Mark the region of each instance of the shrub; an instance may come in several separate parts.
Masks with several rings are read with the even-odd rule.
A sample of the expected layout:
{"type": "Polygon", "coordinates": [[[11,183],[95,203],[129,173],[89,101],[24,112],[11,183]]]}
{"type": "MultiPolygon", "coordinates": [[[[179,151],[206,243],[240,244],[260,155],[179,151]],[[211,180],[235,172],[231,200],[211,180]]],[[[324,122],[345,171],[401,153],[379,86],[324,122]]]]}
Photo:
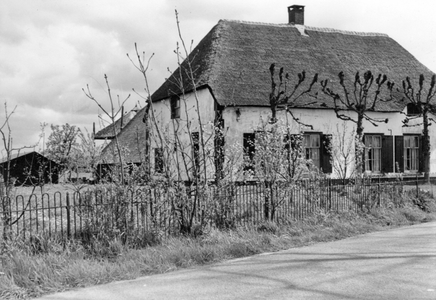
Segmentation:
{"type": "Polygon", "coordinates": [[[419,189],[418,192],[415,190],[409,190],[406,195],[410,200],[413,204],[423,211],[426,212],[430,212],[435,211],[436,206],[435,204],[435,200],[433,196],[429,191],[424,191],[426,190],[419,189]]]}
{"type": "Polygon", "coordinates": [[[257,226],[257,231],[260,232],[265,232],[273,234],[277,234],[279,232],[279,228],[277,224],[275,222],[269,221],[267,221],[257,226]]]}

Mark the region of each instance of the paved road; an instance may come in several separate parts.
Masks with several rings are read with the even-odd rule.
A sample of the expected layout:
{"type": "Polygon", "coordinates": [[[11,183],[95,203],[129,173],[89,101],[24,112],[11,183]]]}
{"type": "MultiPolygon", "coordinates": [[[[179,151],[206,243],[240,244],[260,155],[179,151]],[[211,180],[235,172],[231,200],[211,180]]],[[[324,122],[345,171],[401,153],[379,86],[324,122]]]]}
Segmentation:
{"type": "Polygon", "coordinates": [[[50,295],[39,299],[82,299],[102,300],[145,299],[270,299],[436,299],[436,222],[432,222],[408,227],[367,234],[339,241],[319,244],[229,261],[215,265],[140,278],[136,280],[119,282],[68,292],[50,295]]]}

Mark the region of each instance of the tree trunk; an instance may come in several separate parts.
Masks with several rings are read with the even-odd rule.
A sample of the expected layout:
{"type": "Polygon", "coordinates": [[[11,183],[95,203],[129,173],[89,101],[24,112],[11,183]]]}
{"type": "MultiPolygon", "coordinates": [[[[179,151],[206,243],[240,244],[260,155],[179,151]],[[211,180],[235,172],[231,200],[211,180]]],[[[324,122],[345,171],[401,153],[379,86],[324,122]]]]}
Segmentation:
{"type": "Polygon", "coordinates": [[[355,151],[355,153],[356,173],[360,175],[363,173],[364,155],[364,140],[363,129],[364,131],[363,124],[363,114],[358,114],[357,125],[356,130],[355,151]]]}
{"type": "Polygon", "coordinates": [[[430,178],[430,174],[429,170],[430,164],[430,158],[431,150],[429,132],[428,126],[429,126],[428,114],[428,110],[424,110],[423,115],[423,150],[422,148],[423,154],[423,162],[424,180],[428,182],[430,178]]]}

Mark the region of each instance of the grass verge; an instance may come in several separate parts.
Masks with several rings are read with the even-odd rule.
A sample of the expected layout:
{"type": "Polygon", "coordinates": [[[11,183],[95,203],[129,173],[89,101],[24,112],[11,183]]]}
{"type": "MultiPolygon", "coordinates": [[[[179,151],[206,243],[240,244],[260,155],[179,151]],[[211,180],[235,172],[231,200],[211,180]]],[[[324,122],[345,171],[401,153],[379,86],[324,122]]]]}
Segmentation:
{"type": "Polygon", "coordinates": [[[31,243],[24,243],[17,241],[9,243],[1,255],[0,284],[0,299],[24,299],[70,289],[135,278],[146,275],[167,272],[181,268],[207,264],[224,260],[307,245],[312,243],[336,240],[364,233],[405,225],[409,225],[421,222],[436,220],[436,210],[433,202],[430,211],[425,212],[415,205],[411,205],[395,209],[379,208],[367,213],[332,213],[318,212],[306,220],[293,222],[285,225],[279,225],[267,222],[254,228],[241,228],[230,231],[211,230],[196,238],[185,237],[171,238],[157,245],[141,249],[131,249],[124,247],[119,239],[111,241],[102,252],[91,252],[76,241],[65,244],[58,241],[39,239],[31,243]],[[105,253],[97,256],[96,253],[105,253]]]}

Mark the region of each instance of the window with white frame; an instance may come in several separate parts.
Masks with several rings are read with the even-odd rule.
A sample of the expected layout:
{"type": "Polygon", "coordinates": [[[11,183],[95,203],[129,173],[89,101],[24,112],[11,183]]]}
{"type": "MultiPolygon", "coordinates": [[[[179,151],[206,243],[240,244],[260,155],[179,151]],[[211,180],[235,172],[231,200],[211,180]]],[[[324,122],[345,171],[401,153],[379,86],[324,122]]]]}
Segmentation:
{"type": "Polygon", "coordinates": [[[314,165],[318,167],[320,167],[320,145],[321,147],[320,138],[320,134],[304,134],[304,140],[303,144],[304,150],[303,152],[307,160],[311,160],[314,165]]]}
{"type": "Polygon", "coordinates": [[[407,172],[418,172],[419,168],[419,136],[416,136],[413,135],[409,136],[404,136],[404,171],[407,172]]]}
{"type": "Polygon", "coordinates": [[[371,172],[381,172],[381,159],[382,143],[382,139],[381,135],[364,135],[365,149],[365,170],[371,172]]]}

